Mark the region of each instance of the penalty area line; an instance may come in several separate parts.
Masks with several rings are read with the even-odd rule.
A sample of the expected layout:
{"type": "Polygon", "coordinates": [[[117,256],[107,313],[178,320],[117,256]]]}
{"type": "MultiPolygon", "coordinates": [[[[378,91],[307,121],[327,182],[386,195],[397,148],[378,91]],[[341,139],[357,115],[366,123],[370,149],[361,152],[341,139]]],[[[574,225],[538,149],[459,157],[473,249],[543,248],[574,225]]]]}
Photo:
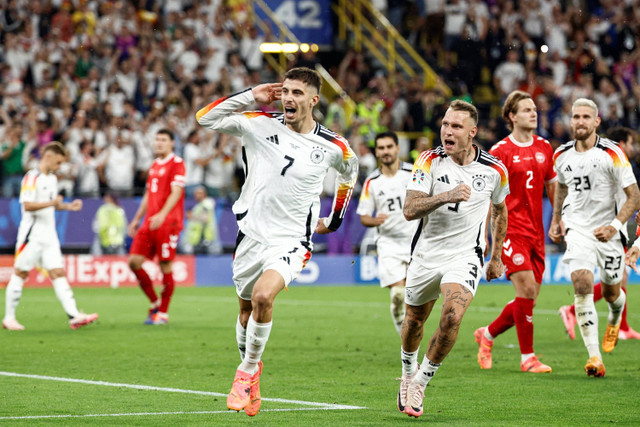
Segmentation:
{"type": "MultiPolygon", "coordinates": [[[[124,417],[147,416],[183,415],[221,414],[233,414],[239,411],[227,410],[225,411],[180,411],[158,412],[119,413],[107,414],[85,414],[81,415],[71,414],[42,415],[26,416],[10,416],[0,417],[0,420],[16,420],[39,419],[81,418],[104,417],[124,417]]],[[[262,409],[259,412],[284,412],[307,411],[337,410],[345,408],[335,408],[327,406],[328,407],[296,408],[284,408],[262,409]]],[[[360,409],[353,406],[351,409],[360,409]]]]}
{"type": "MultiPolygon", "coordinates": [[[[212,396],[219,397],[226,397],[228,394],[213,392],[173,388],[142,385],[88,380],[71,378],[47,376],[0,371],[0,376],[25,378],[54,381],[76,383],[91,385],[107,386],[152,391],[159,391],[212,396]]],[[[335,410],[348,410],[367,409],[366,407],[305,401],[276,398],[267,398],[263,397],[261,401],[311,406],[318,409],[335,410]]],[[[270,411],[276,411],[275,408],[270,411]]],[[[218,412],[209,412],[213,414],[218,412]]]]}

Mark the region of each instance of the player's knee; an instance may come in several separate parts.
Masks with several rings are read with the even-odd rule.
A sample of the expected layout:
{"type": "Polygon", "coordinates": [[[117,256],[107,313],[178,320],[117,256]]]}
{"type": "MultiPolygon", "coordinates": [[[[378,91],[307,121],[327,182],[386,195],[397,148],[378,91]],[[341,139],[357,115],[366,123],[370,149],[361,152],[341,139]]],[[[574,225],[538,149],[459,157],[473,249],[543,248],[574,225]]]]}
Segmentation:
{"type": "Polygon", "coordinates": [[[140,269],[142,266],[142,262],[138,257],[132,256],[131,258],[130,256],[128,261],[130,269],[135,271],[136,270],[140,269]]]}
{"type": "Polygon", "coordinates": [[[604,299],[608,302],[613,302],[619,297],[620,293],[620,288],[617,286],[602,286],[602,295],[604,299]]]}
{"type": "Polygon", "coordinates": [[[23,271],[16,268],[15,270],[14,268],[14,274],[15,274],[22,279],[25,280],[27,279],[29,275],[29,271],[23,271]]]}
{"type": "Polygon", "coordinates": [[[57,268],[49,270],[49,274],[52,280],[54,280],[65,276],[65,274],[64,269],[60,268],[57,268]]]}
{"type": "Polygon", "coordinates": [[[456,331],[458,330],[462,320],[462,316],[454,312],[449,311],[442,316],[440,323],[440,329],[446,333],[456,331]]]}
{"type": "Polygon", "coordinates": [[[255,311],[261,312],[271,308],[273,304],[273,298],[269,292],[263,291],[255,290],[252,295],[252,304],[255,311]]]}

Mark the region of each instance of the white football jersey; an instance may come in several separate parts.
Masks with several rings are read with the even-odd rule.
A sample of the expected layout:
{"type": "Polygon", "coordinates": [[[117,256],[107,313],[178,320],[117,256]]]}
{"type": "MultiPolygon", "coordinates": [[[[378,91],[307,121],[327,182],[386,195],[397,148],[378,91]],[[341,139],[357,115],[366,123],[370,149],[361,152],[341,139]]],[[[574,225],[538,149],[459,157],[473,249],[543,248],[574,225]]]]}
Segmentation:
{"type": "Polygon", "coordinates": [[[472,163],[462,166],[454,162],[441,147],[425,151],[419,156],[414,165],[411,179],[406,190],[420,191],[432,196],[451,190],[461,183],[468,185],[471,189],[470,199],[464,202],[445,204],[434,210],[420,220],[421,232],[412,252],[412,256],[420,258],[425,264],[440,264],[443,258],[462,256],[469,253],[476,253],[482,264],[485,245],[485,223],[491,204],[501,204],[509,193],[507,169],[497,158],[475,146],[476,156],[472,163]]]}
{"type": "Polygon", "coordinates": [[[327,226],[334,231],[340,226],[356,183],[358,165],[356,157],[347,140],[317,123],[312,132],[303,134],[292,131],[285,125],[283,114],[273,114],[259,111],[239,112],[234,111],[256,102],[250,88],[240,93],[222,98],[201,109],[196,116],[200,125],[222,132],[242,137],[243,157],[246,179],[239,198],[233,205],[233,210],[237,217],[240,231],[263,244],[274,245],[296,239],[311,244],[311,238],[319,216],[320,200],[324,178],[329,168],[337,169],[336,188],[332,211],[327,226]]]}
{"type": "Polygon", "coordinates": [[[594,147],[585,152],[578,152],[575,148],[575,141],[570,141],[557,148],[554,154],[554,163],[558,176],[558,182],[568,187],[568,193],[562,208],[562,218],[566,229],[574,228],[588,234],[592,233],[595,228],[607,225],[615,218],[626,198],[620,194],[620,190],[636,183],[632,168],[622,149],[612,141],[598,136],[594,147]]]}
{"type": "Polygon", "coordinates": [[[412,164],[401,161],[399,169],[393,177],[385,176],[379,168],[368,176],[364,183],[357,210],[358,215],[368,215],[373,216],[374,212],[389,215],[384,223],[376,227],[379,236],[405,242],[409,245],[417,229],[417,222],[409,222],[404,217],[403,210],[407,184],[411,178],[412,164]]]}
{"type": "Polygon", "coordinates": [[[48,174],[43,174],[36,168],[27,172],[22,181],[19,199],[22,215],[17,237],[17,245],[18,247],[29,241],[52,242],[59,242],[55,222],[55,207],[52,206],[35,211],[26,211],[24,208],[24,202],[48,202],[54,200],[58,195],[58,183],[56,175],[52,173],[48,174]]]}

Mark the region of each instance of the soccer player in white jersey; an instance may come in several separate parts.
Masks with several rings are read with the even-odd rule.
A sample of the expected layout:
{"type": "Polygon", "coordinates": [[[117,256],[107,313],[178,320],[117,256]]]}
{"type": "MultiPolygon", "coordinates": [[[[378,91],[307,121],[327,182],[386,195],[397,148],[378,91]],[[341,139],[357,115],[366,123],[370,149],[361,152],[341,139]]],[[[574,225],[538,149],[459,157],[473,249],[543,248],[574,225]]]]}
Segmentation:
{"type": "Polygon", "coordinates": [[[363,225],[367,227],[376,227],[377,232],[376,243],[378,259],[378,268],[381,287],[389,287],[391,302],[390,310],[393,322],[400,335],[404,314],[404,301],[406,273],[411,256],[411,242],[417,227],[417,222],[408,222],[404,217],[403,210],[406,188],[411,176],[412,164],[400,161],[398,137],[394,132],[384,132],[375,136],[375,155],[381,166],[368,176],[364,183],[357,210],[363,225]]]}
{"type": "Polygon", "coordinates": [[[603,298],[610,304],[607,326],[602,345],[605,352],[612,351],[617,341],[622,311],[627,297],[621,287],[625,255],[620,230],[640,204],[640,194],[630,163],[621,148],[612,141],[598,136],[595,131],[600,122],[596,104],[591,100],[580,98],[572,105],[571,124],[575,139],[559,147],[554,154],[554,162],[558,177],[558,183],[549,235],[554,242],[560,242],[564,236],[567,247],[563,260],[569,267],[575,292],[575,309],[579,327],[589,356],[585,369],[588,376],[601,377],[605,375],[605,369],[599,349],[598,319],[593,296],[593,272],[597,264],[600,268],[603,298]],[[615,196],[621,187],[624,191],[627,200],[621,204],[615,196]]]}
{"type": "Polygon", "coordinates": [[[455,343],[462,319],[474,296],[482,276],[485,239],[485,223],[490,206],[493,243],[490,260],[486,267],[486,277],[488,281],[499,277],[504,271],[501,254],[507,227],[507,211],[505,200],[509,190],[507,169],[497,158],[481,150],[471,142],[477,133],[478,111],[472,104],[457,99],[451,103],[442,121],[441,134],[442,146],[422,153],[413,166],[412,178],[407,188],[404,213],[407,220],[420,220],[418,238],[413,241],[411,262],[407,273],[406,288],[406,314],[402,329],[402,346],[401,350],[402,376],[397,401],[399,411],[415,417],[422,415],[425,388],[455,343]],[[440,293],[444,296],[438,328],[431,337],[422,365],[418,365],[418,353],[424,325],[440,293]]]}
{"type": "Polygon", "coordinates": [[[2,323],[3,328],[10,330],[24,330],[24,326],[16,320],[16,309],[21,299],[23,286],[31,270],[37,266],[47,271],[52,281],[56,295],[69,318],[69,325],[73,330],[96,321],[98,314],[85,314],[78,311],[72,290],[67,280],[63,266],[63,260],[55,224],[55,210],[63,210],[78,211],[82,209],[82,200],[74,200],[70,203],[64,203],[62,196],[58,195],[57,177],[55,173],[66,159],[66,149],[60,142],[52,142],[43,149],[42,156],[37,168],[28,171],[22,181],[19,201],[21,205],[22,216],[18,231],[14,270],[6,289],[5,314],[2,323]]]}
{"type": "Polygon", "coordinates": [[[196,118],[200,125],[242,138],[242,154],[245,165],[246,179],[239,198],[232,208],[237,217],[239,229],[233,264],[233,278],[239,299],[240,310],[236,327],[236,335],[242,361],[237,370],[227,404],[230,409],[239,411],[244,409],[248,416],[256,415],[260,406],[259,380],[262,369],[261,357],[271,331],[273,306],[276,295],[297,277],[311,255],[313,231],[323,234],[338,230],[349,202],[357,179],[357,159],[346,139],[315,122],[312,115],[313,107],[318,103],[321,80],[318,73],[308,68],[295,68],[285,73],[283,83],[263,84],[234,95],[221,98],[198,111],[196,118]],[[337,169],[336,188],[332,212],[329,217],[319,219],[320,195],[324,178],[329,168],[337,169]],[[283,103],[284,114],[273,114],[259,111],[235,112],[256,103],[267,105],[279,100],[283,103]]]}

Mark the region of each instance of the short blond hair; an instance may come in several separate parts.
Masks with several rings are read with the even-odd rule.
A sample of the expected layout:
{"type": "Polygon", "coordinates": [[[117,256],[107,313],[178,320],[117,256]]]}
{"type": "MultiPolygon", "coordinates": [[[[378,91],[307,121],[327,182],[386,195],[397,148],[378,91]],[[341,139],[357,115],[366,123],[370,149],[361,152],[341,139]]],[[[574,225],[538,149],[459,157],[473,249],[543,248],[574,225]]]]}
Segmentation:
{"type": "Polygon", "coordinates": [[[579,99],[575,100],[572,106],[572,115],[574,110],[577,107],[589,107],[594,110],[595,113],[595,117],[598,117],[598,108],[595,102],[589,99],[585,98],[577,98],[579,99]]]}

